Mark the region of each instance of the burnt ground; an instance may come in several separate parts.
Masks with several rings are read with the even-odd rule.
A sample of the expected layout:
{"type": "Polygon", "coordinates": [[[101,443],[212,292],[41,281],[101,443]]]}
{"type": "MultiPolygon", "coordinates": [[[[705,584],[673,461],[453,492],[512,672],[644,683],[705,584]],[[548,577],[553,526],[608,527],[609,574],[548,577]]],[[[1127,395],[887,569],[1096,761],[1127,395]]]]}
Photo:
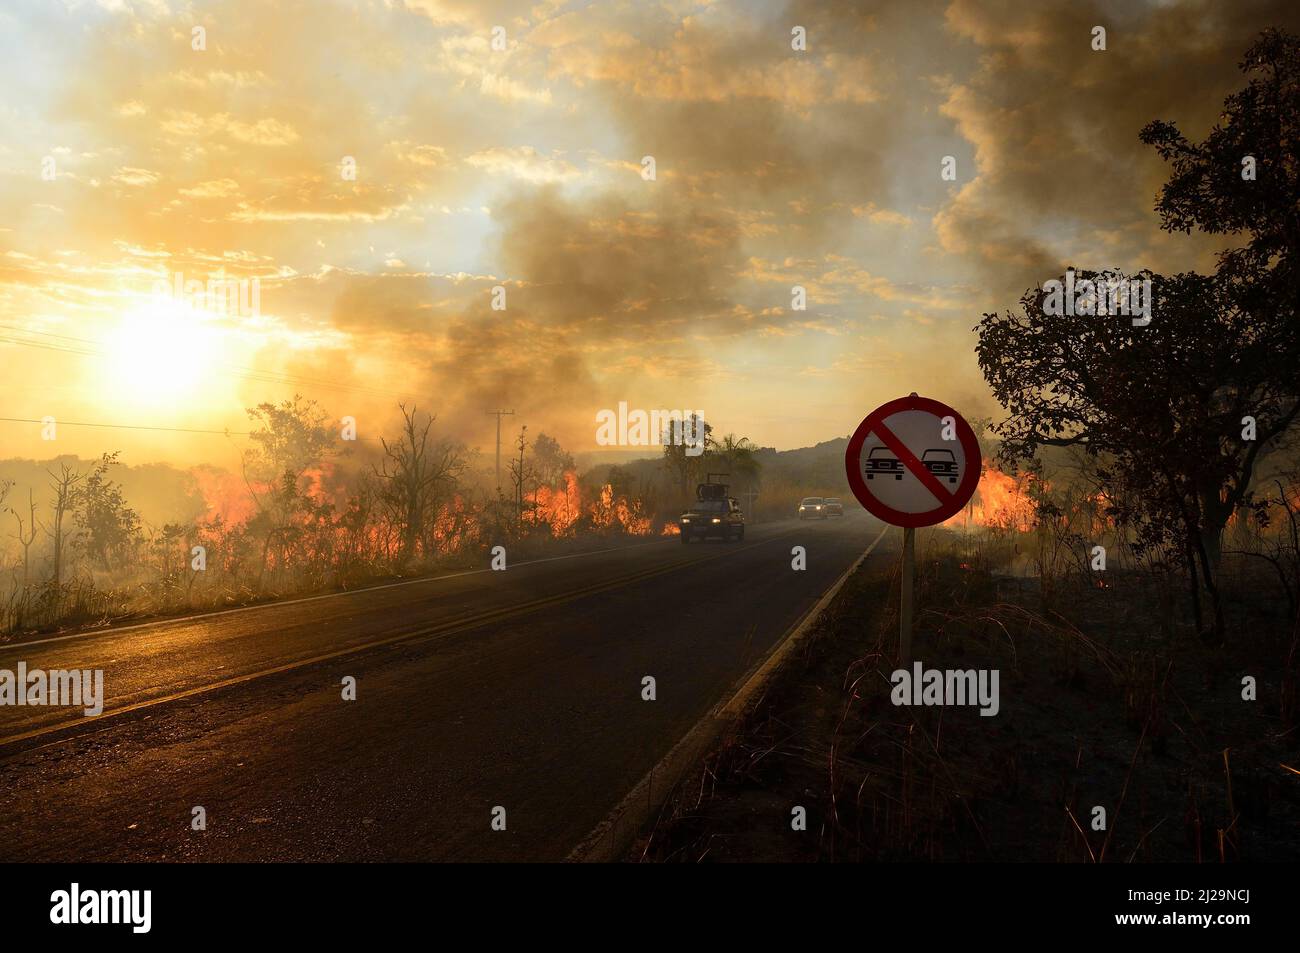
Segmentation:
{"type": "Polygon", "coordinates": [[[1105,588],[1082,576],[1043,584],[968,568],[955,557],[941,556],[920,561],[915,654],[929,669],[999,668],[1001,713],[981,718],[976,708],[896,708],[889,698],[897,633],[897,562],[886,572],[868,565],[846,584],[810,640],[776,677],[736,731],[680,786],[627,858],[646,861],[1046,861],[1050,862],[1283,861],[1300,859],[1300,728],[1296,728],[1296,654],[1290,611],[1264,577],[1238,586],[1228,606],[1228,638],[1218,646],[1196,636],[1179,576],[1107,572],[1105,588]],[[792,831],[793,807],[807,808],[807,831],[792,831]],[[1257,679],[1257,701],[1242,700],[1242,677],[1257,679]],[[1105,807],[1107,830],[1093,830],[1094,806],[1105,807]]]}

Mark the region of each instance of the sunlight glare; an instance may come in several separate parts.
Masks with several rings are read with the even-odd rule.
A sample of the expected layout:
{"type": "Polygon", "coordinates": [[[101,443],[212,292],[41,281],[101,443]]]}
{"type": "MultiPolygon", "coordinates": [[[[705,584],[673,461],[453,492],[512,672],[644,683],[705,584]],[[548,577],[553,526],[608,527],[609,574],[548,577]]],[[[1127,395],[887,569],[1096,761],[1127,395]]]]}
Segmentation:
{"type": "Polygon", "coordinates": [[[163,400],[177,402],[193,398],[208,380],[219,356],[220,336],[215,326],[215,318],[186,304],[164,298],[153,300],[125,316],[106,342],[109,359],[109,383],[115,396],[137,404],[163,400]]]}

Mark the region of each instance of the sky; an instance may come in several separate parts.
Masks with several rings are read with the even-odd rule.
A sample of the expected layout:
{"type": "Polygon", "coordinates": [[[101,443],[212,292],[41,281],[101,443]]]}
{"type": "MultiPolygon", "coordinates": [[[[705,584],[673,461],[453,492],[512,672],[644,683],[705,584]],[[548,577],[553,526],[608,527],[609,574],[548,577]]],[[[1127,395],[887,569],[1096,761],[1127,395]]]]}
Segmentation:
{"type": "Polygon", "coordinates": [[[1222,240],[1162,232],[1152,207],[1167,170],[1137,134],[1150,119],[1168,119],[1199,140],[1215,120],[1224,96],[1245,84],[1236,64],[1263,27],[1300,28],[1290,3],[903,0],[866,3],[532,2],[433,0],[176,3],[171,0],[11,0],[0,7],[0,360],[0,456],[94,455],[118,448],[128,463],[227,461],[238,441],[209,431],[247,431],[246,407],[302,393],[370,437],[393,431],[399,401],[438,414],[438,431],[488,449],[498,408],[578,452],[596,451],[596,412],[617,407],[699,410],[717,430],[787,450],[846,435],[877,405],[915,390],[978,417],[999,415],[974,359],[974,324],[1067,267],[1208,271],[1222,240]],[[185,281],[231,280],[245,300],[185,294],[185,281]],[[44,417],[57,420],[57,445],[41,440],[44,417]],[[1092,49],[1097,25],[1106,28],[1106,50],[1092,49]]]}

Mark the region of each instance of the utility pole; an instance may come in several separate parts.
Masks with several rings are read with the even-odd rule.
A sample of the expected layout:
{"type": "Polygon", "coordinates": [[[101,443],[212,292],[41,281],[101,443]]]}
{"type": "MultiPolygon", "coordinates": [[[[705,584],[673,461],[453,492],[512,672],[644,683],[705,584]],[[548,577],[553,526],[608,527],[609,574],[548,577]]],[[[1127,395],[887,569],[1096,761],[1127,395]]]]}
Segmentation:
{"type": "Polygon", "coordinates": [[[505,415],[514,415],[514,410],[497,410],[495,411],[487,411],[487,415],[495,415],[497,419],[496,442],[496,486],[499,495],[501,486],[500,479],[501,449],[501,418],[505,415]]]}

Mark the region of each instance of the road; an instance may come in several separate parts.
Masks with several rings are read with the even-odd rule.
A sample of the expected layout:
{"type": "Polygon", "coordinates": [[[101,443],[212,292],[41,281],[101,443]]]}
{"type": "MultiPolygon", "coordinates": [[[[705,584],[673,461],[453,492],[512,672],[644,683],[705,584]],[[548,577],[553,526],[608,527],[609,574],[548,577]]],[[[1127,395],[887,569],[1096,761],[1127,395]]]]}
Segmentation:
{"type": "Polygon", "coordinates": [[[106,713],[95,719],[58,707],[0,707],[0,860],[155,860],[561,860],[696,722],[727,697],[879,533],[882,525],[856,511],[840,521],[751,525],[743,542],[680,544],[675,538],[391,586],[0,647],[0,669],[103,669],[106,713]],[[807,571],[790,568],[795,544],[807,549],[807,571]],[[207,830],[191,830],[193,807],[206,810],[207,830]],[[656,700],[642,700],[642,678],[656,678],[656,700]],[[356,678],[356,701],[342,699],[344,677],[356,678]],[[505,807],[506,830],[492,830],[492,810],[505,807]]]}

